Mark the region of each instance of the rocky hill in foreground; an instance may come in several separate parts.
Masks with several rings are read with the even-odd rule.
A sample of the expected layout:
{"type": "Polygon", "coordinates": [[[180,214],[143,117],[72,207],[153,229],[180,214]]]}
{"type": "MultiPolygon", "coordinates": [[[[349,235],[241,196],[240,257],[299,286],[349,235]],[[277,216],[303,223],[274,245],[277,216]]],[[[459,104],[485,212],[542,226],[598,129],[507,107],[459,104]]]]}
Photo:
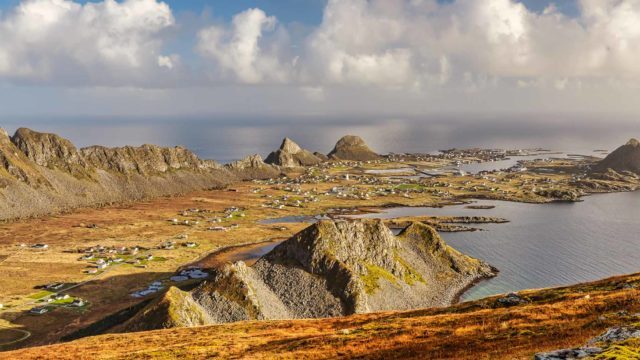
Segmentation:
{"type": "Polygon", "coordinates": [[[39,216],[89,206],[99,206],[114,203],[139,200],[153,197],[179,194],[191,191],[223,187],[235,181],[279,176],[279,167],[264,164],[259,157],[225,167],[211,160],[202,160],[189,150],[181,147],[160,147],[153,145],[144,145],[137,147],[110,148],[99,146],[78,149],[68,140],[54,134],[41,133],[21,127],[11,138],[4,130],[0,129],[0,198],[0,220],[39,216]]]}
{"type": "Polygon", "coordinates": [[[255,320],[332,317],[377,311],[402,310],[451,304],[462,290],[476,281],[496,275],[495,270],[485,263],[462,254],[445,244],[434,229],[421,223],[413,223],[396,237],[380,220],[339,221],[322,221],[309,227],[281,244],[250,267],[241,262],[230,264],[218,270],[214,278],[187,293],[173,288],[130,320],[122,330],[137,331],[179,326],[190,326],[232,322],[244,320],[255,320]]]}
{"type": "Polygon", "coordinates": [[[325,161],[318,157],[311,152],[305,149],[302,149],[299,145],[289,138],[285,138],[282,143],[279,149],[269,154],[265,161],[267,163],[285,167],[313,166],[325,161]]]}
{"type": "Polygon", "coordinates": [[[369,147],[362,138],[352,135],[346,135],[339,140],[332,151],[328,155],[329,158],[339,160],[367,161],[380,159],[382,157],[369,148],[369,147]]]}
{"type": "Polygon", "coordinates": [[[593,172],[600,173],[605,173],[609,168],[619,173],[624,172],[631,172],[640,175],[640,141],[632,138],[629,142],[615,150],[604,159],[596,164],[592,169],[593,172]]]}

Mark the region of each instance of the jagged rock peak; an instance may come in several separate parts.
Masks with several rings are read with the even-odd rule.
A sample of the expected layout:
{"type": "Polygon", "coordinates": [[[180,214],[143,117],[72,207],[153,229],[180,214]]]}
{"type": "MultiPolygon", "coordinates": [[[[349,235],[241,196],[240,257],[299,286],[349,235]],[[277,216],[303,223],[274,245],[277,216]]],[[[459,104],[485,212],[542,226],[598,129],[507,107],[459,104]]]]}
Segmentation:
{"type": "Polygon", "coordinates": [[[255,154],[247,156],[243,159],[232,162],[226,165],[230,168],[235,169],[239,169],[258,168],[263,167],[265,164],[262,158],[259,154],[255,154]]]}
{"type": "Polygon", "coordinates": [[[9,136],[6,130],[5,129],[0,127],[0,138],[4,139],[9,138],[9,136]]]}
{"type": "Polygon", "coordinates": [[[68,140],[58,135],[54,134],[38,132],[27,128],[19,128],[15,133],[11,139],[15,146],[19,149],[32,161],[38,165],[54,169],[59,169],[77,175],[86,175],[90,172],[88,165],[75,146],[68,140]]]}
{"type": "Polygon", "coordinates": [[[266,179],[280,176],[280,171],[279,167],[265,163],[260,155],[255,154],[246,157],[245,159],[235,161],[225,165],[225,168],[242,180],[257,179],[266,179]]]}
{"type": "Polygon", "coordinates": [[[269,154],[265,161],[267,163],[280,166],[287,167],[312,166],[324,161],[309,151],[302,148],[292,140],[288,138],[285,138],[282,143],[279,149],[269,154]]]}
{"type": "Polygon", "coordinates": [[[349,160],[362,161],[375,160],[380,158],[380,155],[371,150],[364,140],[358,136],[352,135],[346,135],[339,140],[332,151],[327,155],[331,158],[342,160],[349,160]]]}
{"type": "Polygon", "coordinates": [[[289,138],[285,137],[280,147],[280,150],[293,154],[295,154],[301,151],[302,151],[302,149],[299,145],[289,138]]]}
{"type": "Polygon", "coordinates": [[[101,146],[93,146],[81,149],[81,153],[89,164],[98,168],[105,170],[114,171],[126,174],[138,173],[143,175],[163,173],[173,170],[195,170],[193,171],[219,168],[218,164],[211,160],[201,160],[191,151],[181,146],[171,147],[162,147],[146,144],[138,147],[129,146],[113,148],[101,146]]]}
{"type": "Polygon", "coordinates": [[[633,138],[629,140],[626,145],[636,147],[640,147],[640,141],[634,138],[633,138]]]}

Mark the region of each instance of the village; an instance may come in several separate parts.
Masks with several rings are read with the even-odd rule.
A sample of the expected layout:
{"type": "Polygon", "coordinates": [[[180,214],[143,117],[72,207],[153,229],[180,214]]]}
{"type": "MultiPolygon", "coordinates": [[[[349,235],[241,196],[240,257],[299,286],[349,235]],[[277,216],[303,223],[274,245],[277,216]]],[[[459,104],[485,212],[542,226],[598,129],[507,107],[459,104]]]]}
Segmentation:
{"type": "MultiPolygon", "coordinates": [[[[571,185],[580,178],[572,170],[579,166],[579,160],[544,158],[519,162],[513,167],[469,174],[459,169],[459,165],[501,160],[527,151],[476,150],[466,151],[446,151],[437,155],[411,154],[393,154],[379,160],[363,161],[333,161],[303,168],[293,169],[283,177],[239,183],[228,189],[200,192],[177,198],[159,199],[131,207],[116,208],[106,213],[94,210],[86,210],[91,216],[82,219],[82,212],[50,219],[48,227],[60,228],[60,239],[34,234],[36,241],[4,246],[0,251],[8,253],[15,266],[28,268],[34,280],[26,283],[12,282],[2,296],[0,314],[6,325],[31,329],[38,320],[28,317],[53,317],[43,329],[35,328],[35,333],[57,328],[63,319],[82,318],[76,329],[144,299],[152,298],[172,286],[191,286],[208,278],[211,271],[192,264],[207,254],[230,246],[260,242],[271,238],[291,235],[305,226],[303,217],[322,218],[358,213],[360,207],[372,208],[380,206],[440,206],[465,202],[473,198],[533,202],[556,201],[553,197],[564,196],[569,200],[577,200],[581,190],[571,185]],[[28,265],[29,256],[19,259],[30,253],[37,261],[52,263],[46,270],[28,265]],[[277,219],[288,217],[295,219],[281,222],[277,219]],[[32,282],[45,280],[44,285],[32,282]],[[107,294],[100,289],[109,288],[107,294]]],[[[1,235],[4,240],[23,227],[20,223],[4,225],[1,235]]],[[[473,228],[446,226],[438,228],[444,231],[468,231],[473,228]]]]}

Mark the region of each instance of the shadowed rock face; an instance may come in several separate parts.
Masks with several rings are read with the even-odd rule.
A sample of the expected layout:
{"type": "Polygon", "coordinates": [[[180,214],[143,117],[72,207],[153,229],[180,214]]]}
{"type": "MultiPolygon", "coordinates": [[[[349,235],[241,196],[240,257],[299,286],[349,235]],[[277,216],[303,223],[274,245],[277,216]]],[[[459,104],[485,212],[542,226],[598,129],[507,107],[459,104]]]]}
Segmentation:
{"type": "Polygon", "coordinates": [[[628,171],[636,174],[640,174],[640,142],[635,139],[631,139],[628,143],[618,148],[593,167],[592,171],[600,173],[606,172],[609,168],[617,172],[621,172],[628,171]]]}
{"type": "Polygon", "coordinates": [[[48,183],[38,171],[35,166],[26,155],[15,146],[8,134],[4,129],[0,128],[0,189],[6,187],[15,182],[23,182],[32,186],[37,186],[44,183],[48,183]]]}
{"type": "Polygon", "coordinates": [[[38,165],[52,169],[59,169],[80,177],[90,176],[91,172],[90,168],[85,160],[80,154],[76,148],[70,141],[55,134],[43,133],[38,132],[25,128],[20,128],[16,132],[11,140],[31,161],[38,165]]]}
{"type": "Polygon", "coordinates": [[[328,155],[329,158],[340,160],[366,161],[380,159],[381,157],[370,149],[363,139],[358,136],[348,135],[340,139],[336,144],[333,150],[328,155]]]}
{"type": "Polygon", "coordinates": [[[323,161],[308,150],[303,149],[297,144],[289,138],[285,138],[282,143],[279,149],[269,154],[265,162],[271,164],[286,167],[311,166],[315,165],[323,161]]]}
{"type": "MultiPolygon", "coordinates": [[[[0,131],[0,197],[4,198],[0,203],[0,220],[44,215],[89,206],[96,206],[119,202],[140,200],[154,197],[179,194],[191,191],[222,187],[239,179],[237,175],[210,160],[202,160],[190,151],[181,147],[167,148],[150,145],[135,147],[110,148],[95,146],[79,150],[69,141],[57,135],[43,133],[21,128],[10,138],[4,130],[0,131]]],[[[241,177],[251,179],[255,173],[244,171],[241,177]]]]}
{"type": "Polygon", "coordinates": [[[495,275],[495,270],[485,263],[462,254],[445,244],[434,229],[424,224],[413,223],[397,237],[379,220],[359,220],[355,221],[322,221],[309,227],[278,246],[250,267],[240,262],[218,269],[213,279],[204,283],[190,292],[184,292],[179,296],[174,294],[175,304],[186,303],[192,310],[166,312],[161,310],[173,306],[166,303],[166,297],[151,304],[122,327],[126,331],[136,330],[143,326],[145,330],[157,328],[156,324],[188,324],[193,318],[202,319],[208,324],[257,319],[317,318],[389,310],[398,310],[447,305],[453,302],[458,293],[475,281],[495,275]]]}

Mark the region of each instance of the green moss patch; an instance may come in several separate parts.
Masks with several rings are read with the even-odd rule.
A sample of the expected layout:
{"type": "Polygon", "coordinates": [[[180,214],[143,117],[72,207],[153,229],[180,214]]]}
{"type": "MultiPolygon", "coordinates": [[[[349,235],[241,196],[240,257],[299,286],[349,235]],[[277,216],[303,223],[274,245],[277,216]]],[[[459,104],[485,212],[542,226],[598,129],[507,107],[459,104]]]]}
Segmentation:
{"type": "Polygon", "coordinates": [[[396,278],[391,273],[384,269],[378,266],[371,264],[365,264],[367,271],[367,275],[361,275],[361,280],[363,281],[367,294],[373,294],[379,287],[379,280],[382,278],[394,284],[397,284],[396,278]]]}
{"type": "Polygon", "coordinates": [[[394,254],[394,259],[403,266],[404,270],[404,275],[403,280],[409,285],[413,286],[417,282],[426,283],[423,277],[405,260],[397,253],[394,254]]]}
{"type": "Polygon", "coordinates": [[[602,360],[623,360],[640,359],[640,339],[630,339],[623,342],[609,346],[604,352],[596,356],[595,359],[602,360]]]}

